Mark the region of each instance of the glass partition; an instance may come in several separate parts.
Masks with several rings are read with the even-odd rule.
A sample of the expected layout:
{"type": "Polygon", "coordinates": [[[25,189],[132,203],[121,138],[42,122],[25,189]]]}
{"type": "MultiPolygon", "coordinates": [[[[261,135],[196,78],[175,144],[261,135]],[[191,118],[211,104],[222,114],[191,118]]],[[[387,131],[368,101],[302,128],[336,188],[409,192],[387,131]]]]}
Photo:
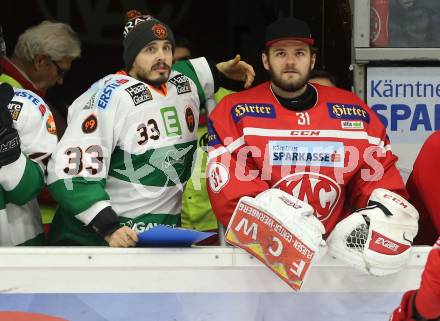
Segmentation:
{"type": "Polygon", "coordinates": [[[418,47],[433,48],[440,47],[440,0],[370,0],[370,46],[378,48],[414,48],[418,47]]]}

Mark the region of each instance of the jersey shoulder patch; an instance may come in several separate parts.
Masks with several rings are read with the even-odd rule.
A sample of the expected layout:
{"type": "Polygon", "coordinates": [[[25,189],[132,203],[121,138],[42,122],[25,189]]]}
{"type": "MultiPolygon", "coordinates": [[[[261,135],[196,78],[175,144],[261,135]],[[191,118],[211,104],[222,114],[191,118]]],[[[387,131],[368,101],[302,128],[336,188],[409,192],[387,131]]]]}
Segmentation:
{"type": "Polygon", "coordinates": [[[177,94],[179,95],[187,93],[190,93],[192,90],[190,82],[193,82],[190,78],[183,74],[179,73],[173,73],[168,81],[170,83],[174,86],[176,87],[177,94]]]}
{"type": "Polygon", "coordinates": [[[47,105],[41,97],[29,90],[24,89],[20,89],[14,88],[14,96],[10,103],[8,104],[8,108],[14,121],[18,121],[21,114],[27,114],[44,117],[48,110],[47,105]]]}
{"type": "Polygon", "coordinates": [[[38,106],[42,103],[44,103],[43,99],[41,97],[29,90],[23,89],[14,88],[14,95],[13,100],[18,101],[25,103],[30,103],[34,105],[34,106],[38,106]]]}
{"type": "Polygon", "coordinates": [[[145,102],[149,101],[153,99],[153,96],[150,90],[146,84],[138,81],[138,82],[131,83],[123,89],[128,94],[132,101],[134,106],[137,106],[145,102]]]}
{"type": "Polygon", "coordinates": [[[136,83],[137,81],[131,77],[118,74],[114,74],[106,77],[101,80],[98,85],[92,85],[91,89],[95,88],[96,92],[95,96],[94,101],[98,109],[105,109],[109,106],[113,96],[115,96],[117,92],[120,92],[124,89],[136,83]]]}

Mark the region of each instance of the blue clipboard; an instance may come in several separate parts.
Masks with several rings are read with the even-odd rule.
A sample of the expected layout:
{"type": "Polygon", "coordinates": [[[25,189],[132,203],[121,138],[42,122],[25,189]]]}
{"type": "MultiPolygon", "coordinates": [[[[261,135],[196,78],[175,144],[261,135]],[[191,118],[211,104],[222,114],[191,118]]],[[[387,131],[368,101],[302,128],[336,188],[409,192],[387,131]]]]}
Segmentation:
{"type": "Polygon", "coordinates": [[[204,240],[218,233],[213,232],[202,232],[194,230],[182,228],[173,228],[168,226],[162,225],[158,225],[153,228],[138,234],[138,238],[139,240],[137,244],[138,247],[189,247],[196,243],[204,240]]]}

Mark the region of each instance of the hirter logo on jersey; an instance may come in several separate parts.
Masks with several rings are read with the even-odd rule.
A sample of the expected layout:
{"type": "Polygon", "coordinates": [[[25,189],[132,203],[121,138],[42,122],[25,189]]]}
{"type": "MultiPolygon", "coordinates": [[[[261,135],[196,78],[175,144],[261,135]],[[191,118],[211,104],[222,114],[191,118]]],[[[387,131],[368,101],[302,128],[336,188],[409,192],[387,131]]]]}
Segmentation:
{"type": "Polygon", "coordinates": [[[181,74],[179,74],[170,79],[169,78],[169,82],[175,86],[177,91],[178,96],[179,95],[191,92],[191,87],[189,81],[189,80],[185,75],[181,74]]]}
{"type": "Polygon", "coordinates": [[[331,118],[342,120],[360,120],[369,123],[370,119],[369,113],[362,107],[358,105],[347,104],[339,103],[333,103],[329,102],[327,105],[329,114],[331,118]]]}
{"type": "Polygon", "coordinates": [[[217,145],[221,145],[221,142],[214,128],[211,120],[208,120],[207,126],[208,128],[208,146],[209,146],[213,147],[217,145]]]}
{"type": "Polygon", "coordinates": [[[276,118],[276,114],[274,106],[270,104],[252,103],[240,103],[233,106],[231,112],[233,120],[236,122],[240,121],[242,118],[247,117],[270,118],[276,118]]]}
{"type": "Polygon", "coordinates": [[[339,201],[341,194],[341,187],[331,178],[323,174],[308,172],[301,172],[288,175],[276,183],[272,188],[278,188],[291,194],[301,200],[309,204],[314,208],[316,217],[322,221],[327,220],[333,212],[339,201]]]}
{"type": "Polygon", "coordinates": [[[125,89],[125,91],[127,91],[131,97],[135,106],[136,106],[142,103],[153,99],[151,93],[147,87],[142,83],[138,83],[125,89]]]}

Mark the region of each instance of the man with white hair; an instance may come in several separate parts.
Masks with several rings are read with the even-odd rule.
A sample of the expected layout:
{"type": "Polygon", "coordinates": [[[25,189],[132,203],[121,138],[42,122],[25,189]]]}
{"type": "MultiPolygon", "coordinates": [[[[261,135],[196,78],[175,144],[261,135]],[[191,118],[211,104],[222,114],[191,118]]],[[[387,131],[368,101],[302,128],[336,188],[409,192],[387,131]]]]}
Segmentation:
{"type": "Polygon", "coordinates": [[[46,95],[47,90],[57,84],[62,84],[65,75],[70,69],[73,61],[81,56],[81,49],[80,42],[76,34],[69,25],[57,22],[44,21],[37,25],[31,27],[21,34],[15,47],[14,52],[11,58],[4,57],[0,60],[0,64],[3,68],[3,75],[0,76],[0,81],[9,83],[16,88],[24,88],[32,91],[42,97],[46,95]]]}
{"type": "MultiPolygon", "coordinates": [[[[0,58],[0,65],[3,69],[3,73],[0,77],[0,82],[5,82],[16,88],[21,88],[29,90],[44,99],[51,110],[50,120],[56,127],[55,135],[59,138],[63,135],[67,122],[67,104],[62,97],[58,97],[52,93],[48,95],[48,90],[56,85],[62,85],[66,74],[70,69],[73,61],[81,56],[81,46],[79,38],[69,25],[60,22],[45,21],[29,28],[20,35],[10,58],[5,56],[0,58]]],[[[45,225],[52,220],[55,204],[47,190],[43,190],[39,197],[39,201],[43,214],[45,225]]]]}
{"type": "MultiPolygon", "coordinates": [[[[36,199],[36,195],[41,191],[45,182],[45,161],[57,144],[56,130],[51,112],[41,97],[27,89],[12,88],[8,83],[1,83],[0,88],[0,246],[27,245],[44,245],[44,236],[40,213],[36,199]]],[[[0,27],[0,59],[5,53],[5,47],[0,27]]],[[[0,77],[2,74],[2,69],[0,65],[0,77]]]]}

